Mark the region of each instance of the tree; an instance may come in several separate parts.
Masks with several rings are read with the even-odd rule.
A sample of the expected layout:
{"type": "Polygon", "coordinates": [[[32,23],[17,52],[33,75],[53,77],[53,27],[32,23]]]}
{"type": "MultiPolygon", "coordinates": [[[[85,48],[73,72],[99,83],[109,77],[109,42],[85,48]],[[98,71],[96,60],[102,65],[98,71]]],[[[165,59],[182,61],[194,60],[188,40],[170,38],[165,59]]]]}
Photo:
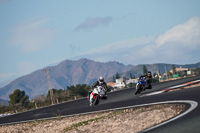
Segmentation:
{"type": "Polygon", "coordinates": [[[107,87],[107,92],[111,92],[109,91],[114,90],[114,88],[110,86],[107,87]]]}
{"type": "Polygon", "coordinates": [[[152,83],[160,82],[159,81],[159,77],[157,75],[157,77],[152,79],[152,83]]]}
{"type": "Polygon", "coordinates": [[[30,101],[34,104],[36,105],[33,105],[37,108],[38,107],[47,106],[45,105],[50,105],[51,103],[51,101],[46,97],[48,96],[40,95],[35,97],[30,101]]]}
{"type": "Polygon", "coordinates": [[[137,85],[135,83],[130,83],[127,85],[129,88],[134,87],[137,85]]]}
{"type": "Polygon", "coordinates": [[[167,75],[170,79],[171,78],[173,77],[173,74],[169,71],[168,70],[167,75]]]}
{"type": "Polygon", "coordinates": [[[175,65],[172,65],[172,68],[173,74],[176,74],[176,69],[175,65]]]}
{"type": "Polygon", "coordinates": [[[116,79],[119,79],[120,77],[118,71],[116,74],[116,79]]]}
{"type": "Polygon", "coordinates": [[[87,84],[83,84],[81,85],[79,84],[75,86],[68,86],[67,89],[68,90],[70,91],[71,96],[79,96],[84,97],[88,95],[88,91],[90,90],[90,86],[86,85],[87,84]]]}
{"type": "Polygon", "coordinates": [[[143,75],[146,75],[148,71],[147,67],[144,65],[143,66],[143,75]]]}
{"type": "Polygon", "coordinates": [[[115,82],[115,77],[113,75],[113,82],[115,82]]]}
{"type": "Polygon", "coordinates": [[[130,74],[130,79],[133,79],[133,77],[131,73],[130,74]]]}
{"type": "Polygon", "coordinates": [[[194,68],[194,74],[196,75],[200,75],[200,68],[196,68],[195,70],[194,68]]]}
{"type": "Polygon", "coordinates": [[[13,93],[9,95],[10,101],[9,100],[9,105],[13,105],[18,104],[24,106],[28,104],[29,102],[29,98],[25,93],[25,91],[22,91],[18,89],[16,89],[13,93]]]}

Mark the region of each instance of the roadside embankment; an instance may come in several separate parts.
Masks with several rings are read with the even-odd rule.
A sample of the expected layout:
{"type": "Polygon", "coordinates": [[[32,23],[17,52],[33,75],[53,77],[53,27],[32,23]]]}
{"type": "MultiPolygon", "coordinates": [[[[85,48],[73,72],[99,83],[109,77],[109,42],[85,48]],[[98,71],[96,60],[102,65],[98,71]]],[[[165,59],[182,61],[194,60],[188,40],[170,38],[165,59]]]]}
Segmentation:
{"type": "Polygon", "coordinates": [[[183,104],[178,104],[172,103],[174,104],[168,104],[152,105],[143,107],[139,107],[126,109],[110,111],[100,113],[96,113],[76,116],[64,117],[65,118],[59,117],[57,119],[47,120],[37,120],[33,122],[25,123],[10,125],[0,126],[0,133],[14,133],[18,132],[23,133],[62,133],[66,132],[75,133],[85,133],[85,132],[89,133],[96,132],[118,133],[122,132],[127,133],[133,132],[132,133],[141,131],[148,128],[167,120],[179,114],[185,110],[186,106],[183,104]]]}

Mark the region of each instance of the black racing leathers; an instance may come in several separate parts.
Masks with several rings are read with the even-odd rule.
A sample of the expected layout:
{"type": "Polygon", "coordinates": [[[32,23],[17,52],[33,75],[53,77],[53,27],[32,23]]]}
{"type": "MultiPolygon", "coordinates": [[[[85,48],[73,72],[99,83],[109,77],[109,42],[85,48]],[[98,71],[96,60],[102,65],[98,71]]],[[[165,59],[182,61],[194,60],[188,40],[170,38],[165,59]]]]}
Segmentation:
{"type": "Polygon", "coordinates": [[[107,86],[106,82],[99,83],[101,82],[97,81],[92,85],[92,89],[96,88],[95,87],[100,85],[101,86],[106,90],[107,90],[107,86]]]}
{"type": "Polygon", "coordinates": [[[142,77],[141,75],[139,79],[143,77],[145,77],[147,82],[147,87],[144,89],[152,89],[152,84],[151,86],[152,80],[152,76],[142,75],[142,77]]]}

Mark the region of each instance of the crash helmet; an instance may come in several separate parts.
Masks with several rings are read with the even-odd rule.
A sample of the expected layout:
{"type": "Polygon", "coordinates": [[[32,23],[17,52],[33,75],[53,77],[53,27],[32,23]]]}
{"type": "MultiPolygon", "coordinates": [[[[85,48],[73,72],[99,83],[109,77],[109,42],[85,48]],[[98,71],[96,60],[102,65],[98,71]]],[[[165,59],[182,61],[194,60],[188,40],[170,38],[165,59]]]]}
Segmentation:
{"type": "Polygon", "coordinates": [[[148,71],[147,76],[151,76],[151,71],[148,71]]]}
{"type": "Polygon", "coordinates": [[[98,80],[101,84],[102,83],[104,82],[104,79],[101,75],[98,80]]]}

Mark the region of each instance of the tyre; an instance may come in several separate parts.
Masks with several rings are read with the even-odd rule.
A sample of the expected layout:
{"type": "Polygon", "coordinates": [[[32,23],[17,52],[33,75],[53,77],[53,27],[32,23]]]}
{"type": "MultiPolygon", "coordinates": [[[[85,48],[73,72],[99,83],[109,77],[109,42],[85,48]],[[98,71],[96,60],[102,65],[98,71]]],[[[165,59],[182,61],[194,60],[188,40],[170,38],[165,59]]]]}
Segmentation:
{"type": "Polygon", "coordinates": [[[95,105],[97,105],[99,104],[99,97],[97,96],[96,95],[95,102],[96,100],[95,105]]]}
{"type": "Polygon", "coordinates": [[[136,90],[135,95],[140,94],[140,93],[142,89],[142,87],[139,83],[136,88],[136,90]]]}
{"type": "Polygon", "coordinates": [[[99,103],[97,94],[96,97],[93,99],[92,106],[97,105],[99,103]]]}
{"type": "Polygon", "coordinates": [[[102,98],[102,100],[107,100],[107,96],[105,94],[102,98]]]}

